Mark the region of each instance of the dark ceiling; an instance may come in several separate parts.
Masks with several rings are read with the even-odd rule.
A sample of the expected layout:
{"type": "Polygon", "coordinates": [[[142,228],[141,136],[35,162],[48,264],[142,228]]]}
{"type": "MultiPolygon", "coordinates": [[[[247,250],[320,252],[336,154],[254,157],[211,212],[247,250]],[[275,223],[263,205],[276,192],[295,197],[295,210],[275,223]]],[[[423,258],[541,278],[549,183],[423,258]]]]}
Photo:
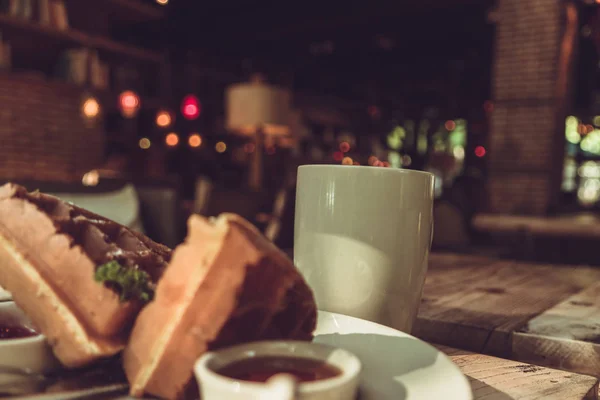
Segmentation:
{"type": "Polygon", "coordinates": [[[398,107],[405,103],[433,102],[442,107],[462,107],[453,103],[481,102],[489,95],[493,34],[493,25],[487,22],[487,14],[492,4],[491,0],[472,0],[322,1],[285,2],[270,0],[223,1],[172,0],[170,6],[168,22],[172,49],[182,56],[192,50],[194,63],[207,65],[242,77],[254,72],[265,72],[270,80],[289,85],[302,92],[329,94],[361,102],[388,103],[398,107]]]}

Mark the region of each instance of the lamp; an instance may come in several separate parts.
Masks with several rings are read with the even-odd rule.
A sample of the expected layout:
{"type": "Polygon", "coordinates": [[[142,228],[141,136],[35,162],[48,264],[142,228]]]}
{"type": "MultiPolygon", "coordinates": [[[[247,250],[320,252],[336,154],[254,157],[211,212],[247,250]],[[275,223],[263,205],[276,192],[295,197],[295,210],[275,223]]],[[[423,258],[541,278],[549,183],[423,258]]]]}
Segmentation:
{"type": "Polygon", "coordinates": [[[240,135],[254,137],[256,146],[253,155],[250,171],[250,186],[257,190],[262,187],[263,151],[265,136],[272,138],[286,138],[290,136],[290,93],[284,89],[265,84],[261,78],[256,77],[252,82],[233,85],[226,89],[225,97],[227,114],[226,119],[226,128],[231,131],[240,135]]]}

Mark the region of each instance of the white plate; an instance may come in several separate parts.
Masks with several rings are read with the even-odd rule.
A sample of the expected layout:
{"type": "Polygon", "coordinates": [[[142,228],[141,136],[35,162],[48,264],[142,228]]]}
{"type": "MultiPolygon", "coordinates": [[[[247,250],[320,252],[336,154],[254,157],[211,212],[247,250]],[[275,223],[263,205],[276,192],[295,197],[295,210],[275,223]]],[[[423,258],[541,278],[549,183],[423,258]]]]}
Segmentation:
{"type": "Polygon", "coordinates": [[[360,359],[363,365],[360,400],[425,400],[434,399],[457,400],[469,400],[473,398],[470,386],[466,378],[447,356],[437,350],[432,346],[412,336],[384,326],[360,319],[333,313],[319,311],[315,341],[343,348],[356,354],[360,359]]]}
{"type": "MultiPolygon", "coordinates": [[[[412,336],[384,326],[360,319],[337,314],[319,311],[315,341],[347,349],[357,355],[362,363],[360,394],[359,400],[473,400],[472,393],[466,378],[448,357],[430,345],[412,336]]],[[[123,385],[108,386],[77,390],[70,392],[40,394],[31,397],[32,400],[60,400],[103,394],[114,394],[110,398],[117,400],[136,400],[128,396],[116,394],[123,391],[123,385]]]]}

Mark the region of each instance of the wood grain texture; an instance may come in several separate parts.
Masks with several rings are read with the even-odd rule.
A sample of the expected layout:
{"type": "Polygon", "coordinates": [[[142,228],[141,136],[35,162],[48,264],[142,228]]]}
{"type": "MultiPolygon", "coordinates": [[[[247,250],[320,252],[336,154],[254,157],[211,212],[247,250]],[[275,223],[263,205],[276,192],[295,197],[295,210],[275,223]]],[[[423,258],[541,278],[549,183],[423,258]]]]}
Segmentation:
{"type": "Polygon", "coordinates": [[[518,359],[545,365],[555,368],[598,376],[600,376],[600,282],[595,282],[591,286],[559,303],[531,320],[513,335],[513,357],[518,359]]]}
{"type": "Polygon", "coordinates": [[[442,253],[430,254],[429,271],[426,279],[423,297],[413,334],[425,340],[481,353],[491,354],[506,358],[512,355],[512,333],[526,325],[531,319],[587,287],[600,279],[600,269],[585,267],[555,266],[523,263],[478,256],[470,256],[442,253]]]}
{"type": "Polygon", "coordinates": [[[442,346],[436,345],[438,349],[447,354],[468,378],[472,388],[474,400],[567,400],[598,400],[598,379],[589,376],[576,374],[498,358],[442,346]]]}

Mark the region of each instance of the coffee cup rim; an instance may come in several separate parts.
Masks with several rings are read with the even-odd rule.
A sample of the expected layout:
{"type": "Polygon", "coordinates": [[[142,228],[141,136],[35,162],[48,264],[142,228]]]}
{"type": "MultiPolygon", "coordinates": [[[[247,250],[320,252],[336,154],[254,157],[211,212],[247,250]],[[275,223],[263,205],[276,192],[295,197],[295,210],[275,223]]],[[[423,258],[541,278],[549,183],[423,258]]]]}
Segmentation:
{"type": "Polygon", "coordinates": [[[363,165],[347,165],[325,164],[306,164],[298,167],[298,170],[319,169],[363,169],[365,170],[370,169],[376,171],[382,171],[382,173],[390,173],[420,176],[431,178],[436,177],[433,173],[426,171],[398,168],[386,168],[373,166],[363,165]]]}

